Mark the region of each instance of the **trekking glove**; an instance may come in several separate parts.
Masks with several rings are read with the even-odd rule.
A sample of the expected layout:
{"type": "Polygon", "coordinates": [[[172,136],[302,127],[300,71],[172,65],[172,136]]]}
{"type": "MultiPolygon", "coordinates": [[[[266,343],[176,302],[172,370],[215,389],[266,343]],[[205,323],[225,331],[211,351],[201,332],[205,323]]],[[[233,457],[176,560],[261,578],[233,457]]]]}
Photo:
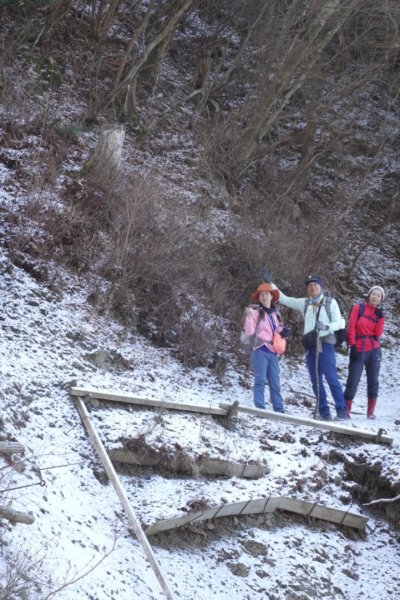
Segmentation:
{"type": "Polygon", "coordinates": [[[375,311],[376,316],[379,318],[383,318],[384,316],[383,309],[379,307],[375,311]]]}
{"type": "Polygon", "coordinates": [[[329,329],[329,325],[324,324],[323,322],[318,320],[316,323],[316,329],[320,330],[321,331],[328,331],[329,329]]]}
{"type": "Polygon", "coordinates": [[[350,359],[356,360],[358,352],[357,347],[356,345],[352,345],[350,348],[350,359]]]}
{"type": "Polygon", "coordinates": [[[282,330],[280,333],[281,337],[286,338],[284,339],[289,338],[292,332],[292,327],[289,325],[284,325],[282,330]]]}

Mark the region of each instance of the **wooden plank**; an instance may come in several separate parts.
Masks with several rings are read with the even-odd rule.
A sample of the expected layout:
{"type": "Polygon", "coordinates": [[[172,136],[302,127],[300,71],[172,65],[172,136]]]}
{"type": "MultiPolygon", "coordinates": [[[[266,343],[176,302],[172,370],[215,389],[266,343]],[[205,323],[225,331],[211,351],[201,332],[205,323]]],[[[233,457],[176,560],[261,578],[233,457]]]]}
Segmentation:
{"type": "MultiPolygon", "coordinates": [[[[198,405],[153,399],[139,398],[123,392],[113,393],[92,388],[84,388],[72,387],[69,392],[73,396],[89,396],[96,399],[162,409],[186,411],[222,416],[226,417],[232,405],[225,403],[221,403],[218,407],[207,405],[198,405]]],[[[236,408],[240,412],[272,420],[321,429],[370,441],[373,443],[378,443],[393,444],[393,438],[383,434],[381,429],[377,432],[369,431],[342,425],[337,422],[331,422],[321,421],[289,414],[259,409],[239,404],[236,408]]]]}
{"type": "MultiPolygon", "coordinates": [[[[300,425],[304,425],[318,429],[322,429],[345,435],[368,440],[373,443],[380,443],[393,444],[393,438],[382,434],[382,429],[377,432],[369,431],[342,425],[340,422],[329,422],[312,419],[284,413],[280,413],[243,405],[239,405],[238,410],[243,413],[261,417],[266,419],[300,425]]],[[[227,411],[231,405],[222,402],[219,406],[227,411]]]]}
{"type": "Polygon", "coordinates": [[[96,399],[142,406],[163,409],[178,410],[182,411],[203,413],[221,416],[226,416],[227,411],[219,407],[207,405],[201,405],[175,402],[156,399],[152,399],[140,398],[128,393],[120,392],[114,393],[103,390],[91,388],[83,388],[74,387],[70,388],[70,395],[84,397],[89,396],[96,399]]]}
{"type": "Polygon", "coordinates": [[[112,461],[143,466],[156,466],[162,464],[165,469],[171,471],[179,473],[200,474],[210,475],[233,476],[254,479],[259,478],[270,472],[269,468],[265,465],[244,463],[236,463],[226,460],[204,458],[199,461],[194,459],[192,464],[187,464],[186,461],[182,462],[178,458],[176,462],[173,456],[166,462],[164,457],[150,456],[142,452],[137,452],[121,448],[110,450],[109,455],[112,461]]]}
{"type": "Polygon", "coordinates": [[[311,517],[329,521],[334,523],[352,527],[355,528],[363,528],[368,519],[366,517],[338,509],[330,508],[317,504],[305,501],[292,499],[293,498],[282,498],[279,507],[279,509],[311,517]]]}
{"type": "Polygon", "coordinates": [[[0,454],[7,455],[8,455],[16,453],[24,453],[24,446],[18,442],[12,442],[7,441],[3,442],[0,442],[0,454]]]}
{"type": "Polygon", "coordinates": [[[82,399],[78,397],[75,402],[83,423],[96,450],[111,481],[123,507],[127,515],[129,522],[133,529],[137,538],[143,549],[150,564],[161,587],[166,596],[170,600],[175,600],[168,583],[163,574],[138,518],[137,517],[130,504],[124,489],[118,477],[102,443],[92,423],[88,412],[82,399]]]}
{"type": "Polygon", "coordinates": [[[216,506],[193,512],[180,517],[156,522],[145,530],[146,535],[153,535],[160,532],[185,526],[197,522],[211,520],[217,518],[253,514],[262,514],[278,510],[282,510],[302,515],[306,517],[311,517],[362,530],[369,519],[367,517],[346,511],[287,497],[267,497],[216,506]]]}

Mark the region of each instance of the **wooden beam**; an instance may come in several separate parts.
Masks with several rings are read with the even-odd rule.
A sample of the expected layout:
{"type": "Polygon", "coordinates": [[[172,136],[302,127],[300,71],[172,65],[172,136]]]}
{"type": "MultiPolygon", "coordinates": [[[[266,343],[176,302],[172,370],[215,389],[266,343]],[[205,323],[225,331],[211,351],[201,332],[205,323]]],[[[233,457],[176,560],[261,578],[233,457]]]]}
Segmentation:
{"type": "MultiPolygon", "coordinates": [[[[164,409],[195,412],[221,416],[227,416],[233,405],[222,403],[218,407],[207,405],[201,405],[151,399],[139,398],[127,393],[120,392],[114,393],[103,390],[99,390],[92,388],[84,388],[72,387],[70,391],[71,396],[83,397],[87,396],[101,400],[164,409]]],[[[367,440],[373,443],[378,443],[393,444],[393,438],[383,434],[383,429],[376,432],[364,430],[353,427],[340,424],[340,422],[327,422],[289,414],[259,409],[252,407],[238,404],[234,409],[240,412],[272,420],[311,427],[362,439],[367,440]]]]}
{"type": "Polygon", "coordinates": [[[221,416],[227,416],[227,410],[215,406],[184,403],[154,399],[140,398],[124,392],[112,393],[105,390],[101,390],[92,388],[83,388],[73,387],[69,389],[71,395],[81,397],[89,396],[93,398],[106,401],[151,407],[161,409],[167,409],[203,413],[221,416]]]}
{"type": "Polygon", "coordinates": [[[156,522],[145,530],[146,535],[153,535],[160,532],[185,526],[190,524],[221,517],[227,517],[252,514],[261,514],[274,512],[276,510],[282,510],[302,515],[306,517],[311,517],[316,518],[334,523],[363,530],[368,519],[367,517],[350,512],[324,506],[318,504],[286,497],[269,497],[252,500],[251,499],[231,504],[224,504],[212,507],[199,511],[194,511],[183,516],[171,519],[156,522]]]}
{"type": "MultiPolygon", "coordinates": [[[[282,413],[260,409],[243,405],[239,405],[238,410],[240,412],[252,415],[271,420],[306,426],[330,431],[337,433],[367,440],[373,443],[381,443],[392,444],[394,439],[382,434],[382,429],[377,432],[369,431],[342,425],[340,422],[328,422],[282,413]]],[[[222,402],[219,407],[226,410],[231,406],[222,402]]]]}
{"type": "Polygon", "coordinates": [[[187,473],[197,475],[198,473],[207,475],[234,476],[252,479],[261,478],[271,471],[266,465],[243,463],[236,463],[226,460],[204,458],[198,461],[194,459],[191,465],[185,461],[179,461],[179,457],[171,457],[166,461],[165,457],[159,456],[150,456],[142,451],[137,452],[122,448],[111,450],[108,453],[112,461],[143,466],[154,466],[162,465],[166,470],[178,473],[187,473]]]}
{"type": "Polygon", "coordinates": [[[170,600],[174,600],[174,597],[162,572],[146,536],[137,517],[130,504],[123,487],[118,477],[102,443],[92,423],[88,412],[82,399],[78,397],[75,402],[83,423],[95,448],[99,455],[107,474],[111,481],[123,507],[127,515],[129,522],[133,529],[139,542],[141,545],[161,587],[166,596],[170,600]]]}
{"type": "Polygon", "coordinates": [[[18,442],[12,442],[6,441],[4,442],[0,442],[0,454],[7,455],[17,453],[21,454],[24,453],[24,446],[18,442]]]}

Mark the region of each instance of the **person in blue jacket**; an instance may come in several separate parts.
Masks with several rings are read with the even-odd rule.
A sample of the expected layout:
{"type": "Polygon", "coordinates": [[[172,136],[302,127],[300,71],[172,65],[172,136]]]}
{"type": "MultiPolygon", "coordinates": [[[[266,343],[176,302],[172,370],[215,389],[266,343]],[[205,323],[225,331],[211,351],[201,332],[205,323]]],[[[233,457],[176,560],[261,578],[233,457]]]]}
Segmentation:
{"type": "Polygon", "coordinates": [[[326,390],[324,386],[324,377],[328,385],[335,403],[336,415],[335,420],[348,420],[343,390],[338,378],[335,351],[335,337],[334,332],[344,327],[344,321],[337,303],[335,299],[330,298],[329,312],[325,306],[326,298],[323,288],[323,281],[319,276],[311,275],[305,279],[306,296],[300,298],[288,297],[279,289],[279,300],[281,304],[301,312],[304,319],[304,334],[303,339],[311,338],[311,343],[306,350],[306,362],[312,386],[318,402],[318,409],[321,419],[327,421],[332,420],[328,403],[326,390]],[[316,363],[317,336],[318,336],[318,344],[319,352],[317,370],[316,363]]]}

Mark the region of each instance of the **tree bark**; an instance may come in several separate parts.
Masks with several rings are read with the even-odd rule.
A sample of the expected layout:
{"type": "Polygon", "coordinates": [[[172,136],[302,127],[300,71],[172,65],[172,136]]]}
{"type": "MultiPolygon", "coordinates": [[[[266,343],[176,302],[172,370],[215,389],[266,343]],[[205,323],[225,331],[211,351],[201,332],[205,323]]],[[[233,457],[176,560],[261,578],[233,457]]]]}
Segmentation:
{"type": "Polygon", "coordinates": [[[308,28],[306,33],[301,40],[295,39],[288,51],[282,67],[276,74],[276,83],[265,82],[259,97],[248,110],[250,117],[242,135],[235,141],[236,155],[233,160],[235,169],[243,167],[255,154],[260,141],[268,134],[277,117],[285,108],[293,96],[302,86],[315,67],[317,60],[329,42],[345,23],[351,10],[352,4],[344,10],[339,0],[332,0],[328,7],[323,7],[308,28]],[[329,20],[334,15],[338,17],[335,26],[330,28],[323,34],[329,20]]]}
{"type": "Polygon", "coordinates": [[[107,126],[101,131],[94,155],[89,161],[88,168],[100,173],[109,175],[118,171],[120,167],[121,162],[123,145],[125,136],[125,130],[123,126],[107,126]]]}
{"type": "Polygon", "coordinates": [[[135,81],[140,71],[147,65],[150,58],[159,48],[163,49],[165,43],[172,34],[177,24],[183,16],[193,4],[194,0],[182,0],[180,5],[153,40],[145,46],[140,56],[134,59],[124,75],[120,74],[120,79],[115,81],[113,89],[107,97],[107,104],[111,103],[120,95],[125,95],[129,87],[135,89],[135,81]]]}

